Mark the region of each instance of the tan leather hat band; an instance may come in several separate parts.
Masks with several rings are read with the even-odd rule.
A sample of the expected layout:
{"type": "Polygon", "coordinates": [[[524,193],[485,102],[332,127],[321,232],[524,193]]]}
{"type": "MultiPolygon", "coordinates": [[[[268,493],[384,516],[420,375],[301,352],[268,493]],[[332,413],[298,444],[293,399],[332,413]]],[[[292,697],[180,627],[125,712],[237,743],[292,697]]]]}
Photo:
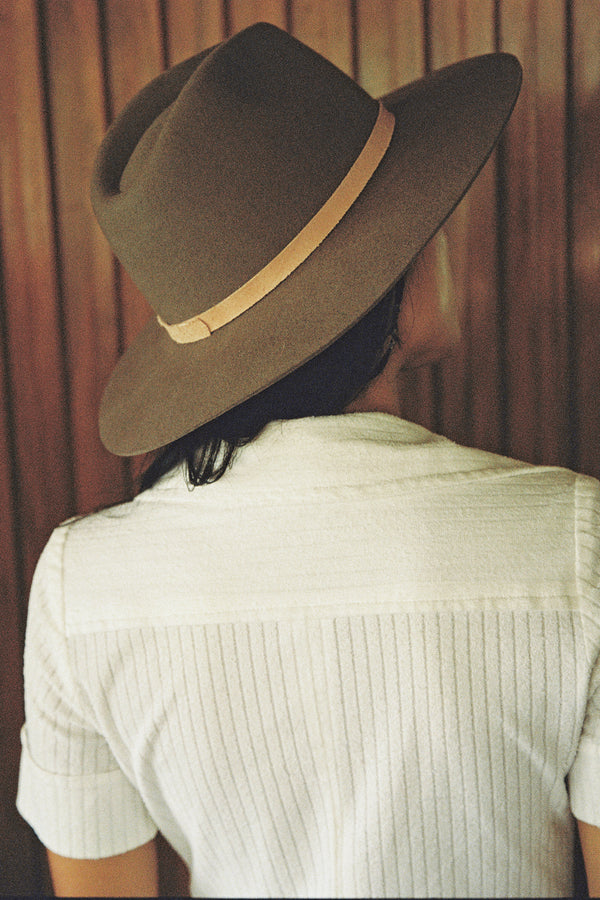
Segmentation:
{"type": "Polygon", "coordinates": [[[291,274],[322,242],[346,214],[367,184],[385,155],[393,134],[395,123],[394,117],[380,102],[378,115],[371,133],[364,147],[345,177],[330,197],[317,213],[279,254],[255,275],[223,300],[200,314],[180,323],[168,324],[158,315],[158,321],[177,344],[190,343],[207,338],[216,330],[239,316],[266,296],[291,274]]]}

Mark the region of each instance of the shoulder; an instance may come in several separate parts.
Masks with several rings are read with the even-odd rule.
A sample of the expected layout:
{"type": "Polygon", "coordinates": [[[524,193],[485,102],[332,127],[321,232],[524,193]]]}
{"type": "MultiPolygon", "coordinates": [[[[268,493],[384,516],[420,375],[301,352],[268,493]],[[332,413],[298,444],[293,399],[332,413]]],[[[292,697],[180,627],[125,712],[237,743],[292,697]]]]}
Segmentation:
{"type": "Polygon", "coordinates": [[[529,506],[540,507],[554,501],[564,506],[569,505],[575,509],[580,492],[587,497],[598,496],[600,483],[594,479],[584,476],[564,467],[533,464],[495,453],[458,444],[444,438],[431,445],[428,458],[434,483],[437,477],[441,482],[446,481],[458,490],[463,489],[473,495],[479,492],[483,495],[496,493],[513,498],[513,502],[525,508],[529,506]]]}
{"type": "Polygon", "coordinates": [[[549,537],[555,533],[560,533],[576,542],[582,529],[594,528],[593,522],[598,520],[600,497],[600,481],[564,467],[531,464],[492,453],[450,444],[446,451],[456,472],[454,479],[459,492],[462,484],[466,496],[481,499],[481,503],[489,508],[491,515],[506,526],[519,523],[525,537],[528,528],[544,530],[549,537]]]}
{"type": "Polygon", "coordinates": [[[196,495],[189,492],[182,477],[177,484],[157,485],[128,502],[87,515],[68,519],[54,530],[38,564],[38,582],[43,585],[48,601],[62,618],[64,633],[69,637],[95,629],[111,628],[127,607],[127,621],[144,621],[147,592],[165,580],[167,568],[175,582],[189,564],[189,556],[179,552],[180,536],[195,532],[199,516],[196,495]]]}
{"type": "Polygon", "coordinates": [[[86,558],[118,555],[120,548],[131,542],[143,545],[147,535],[159,528],[164,531],[164,522],[169,519],[169,513],[189,497],[183,477],[180,473],[170,473],[151,488],[130,500],[85,515],[75,516],[61,523],[52,535],[50,542],[62,547],[64,566],[76,565],[83,554],[86,558]]]}
{"type": "Polygon", "coordinates": [[[600,612],[600,482],[592,478],[580,475],[576,479],[575,489],[576,531],[578,570],[580,589],[592,599],[600,612]]]}

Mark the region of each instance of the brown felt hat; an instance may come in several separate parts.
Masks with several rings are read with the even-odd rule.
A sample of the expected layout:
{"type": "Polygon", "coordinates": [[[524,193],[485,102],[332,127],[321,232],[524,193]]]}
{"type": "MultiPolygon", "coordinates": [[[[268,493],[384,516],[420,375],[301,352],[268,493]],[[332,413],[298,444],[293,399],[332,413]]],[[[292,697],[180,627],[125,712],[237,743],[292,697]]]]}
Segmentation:
{"type": "Polygon", "coordinates": [[[106,238],[156,313],[116,366],[103,397],[100,413],[100,435],[108,450],[126,456],[153,450],[213,419],[277,381],[326,348],[380,301],[455,207],[487,160],[515,103],[521,83],[521,66],[512,55],[498,53],[472,58],[444,68],[376,100],[327,60],[273,25],[259,24],[161,74],[134,98],[114,122],[100,146],[93,178],[92,203],[106,238]]]}

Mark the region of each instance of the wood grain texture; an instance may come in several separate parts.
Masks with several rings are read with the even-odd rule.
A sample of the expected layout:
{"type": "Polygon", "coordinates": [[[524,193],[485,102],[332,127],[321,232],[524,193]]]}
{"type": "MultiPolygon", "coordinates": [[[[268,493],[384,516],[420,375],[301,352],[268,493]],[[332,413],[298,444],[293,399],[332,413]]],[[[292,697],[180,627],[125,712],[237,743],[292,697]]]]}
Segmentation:
{"type": "Polygon", "coordinates": [[[364,88],[374,96],[380,96],[422,75],[425,67],[425,55],[423,9],[421,0],[407,0],[403,3],[390,4],[387,0],[358,0],[356,9],[357,17],[357,50],[358,64],[357,79],[364,88]]]}
{"type": "Polygon", "coordinates": [[[0,608],[3,630],[2,652],[0,661],[0,895],[34,893],[40,889],[38,846],[29,827],[22,820],[15,809],[20,751],[20,729],[24,718],[22,690],[22,645],[27,593],[36,560],[53,526],[73,510],[68,445],[68,420],[54,247],[49,163],[45,134],[36,12],[34,2],[5,2],[0,10],[0,78],[3,84],[0,93],[0,225],[2,261],[0,283],[0,372],[2,379],[0,402],[0,537],[3,559],[0,568],[0,608]]]}
{"type": "MultiPolygon", "coordinates": [[[[17,813],[15,807],[20,747],[19,732],[24,718],[22,690],[22,647],[25,606],[25,578],[22,559],[23,541],[17,526],[17,510],[20,497],[15,426],[17,401],[8,360],[10,351],[9,328],[9,308],[14,300],[15,268],[13,234],[7,235],[4,224],[0,234],[0,377],[3,383],[0,398],[0,539],[2,543],[2,564],[0,568],[0,612],[4,630],[2,652],[0,656],[0,757],[3,761],[0,779],[0,895],[20,893],[23,885],[31,892],[35,885],[35,846],[28,829],[17,813]]],[[[15,79],[9,82],[10,68],[5,63],[15,56],[24,23],[16,21],[15,11],[7,7],[0,16],[0,39],[7,50],[5,58],[0,61],[0,70],[6,89],[0,96],[0,113],[3,119],[14,123],[16,118],[15,79]]],[[[0,212],[3,224],[14,211],[14,193],[18,190],[20,169],[13,142],[14,135],[3,134],[0,158],[0,212]]]]}
{"type": "Polygon", "coordinates": [[[508,453],[531,462],[559,463],[567,460],[569,441],[569,416],[566,377],[568,354],[566,279],[565,107],[566,71],[563,6],[529,0],[515,0],[500,6],[500,48],[517,54],[524,68],[524,85],[506,134],[505,228],[503,245],[506,329],[505,365],[507,394],[508,453]]]}
{"type": "Polygon", "coordinates": [[[319,0],[292,0],[290,30],[293,35],[324,56],[349,75],[353,75],[354,61],[352,6],[350,0],[330,0],[326,4],[319,0]]]}
{"type": "MultiPolygon", "coordinates": [[[[371,3],[367,0],[359,0],[356,8],[357,30],[357,80],[371,93],[377,97],[423,75],[426,68],[426,25],[423,14],[423,4],[417,0],[412,0],[399,4],[384,2],[371,3]]],[[[437,415],[431,367],[407,371],[402,376],[403,403],[402,408],[405,417],[427,427],[435,427],[437,415]]]]}
{"type": "Polygon", "coordinates": [[[62,326],[55,249],[49,156],[45,128],[42,77],[34,2],[5,3],[0,20],[0,75],[3,87],[0,97],[2,128],[0,160],[0,214],[2,225],[3,263],[6,327],[5,335],[9,385],[14,407],[14,440],[17,457],[15,475],[20,479],[19,523],[27,576],[31,577],[35,562],[55,523],[75,511],[70,453],[70,416],[67,403],[68,382],[62,343],[62,326]]]}
{"type": "Polygon", "coordinates": [[[173,65],[208,47],[214,46],[224,38],[226,29],[225,0],[165,0],[165,19],[168,38],[168,64],[173,65]]]}
{"type": "Polygon", "coordinates": [[[355,77],[375,97],[446,63],[497,48],[515,52],[525,67],[523,92],[505,139],[447,224],[458,291],[467,301],[463,350],[436,369],[405,373],[404,415],[466,443],[544,463],[567,465],[600,477],[600,385],[600,17],[597,0],[5,0],[0,0],[0,251],[0,379],[0,539],[4,548],[0,584],[5,640],[0,672],[0,753],[5,761],[0,778],[0,893],[34,893],[42,889],[43,859],[14,809],[22,707],[19,621],[24,619],[28,585],[36,559],[51,528],[68,515],[115,501],[127,491],[129,469],[101,448],[97,431],[98,400],[118,354],[131,342],[151,312],[126,274],[117,266],[93,216],[88,199],[88,183],[97,148],[107,124],[137,90],[159,72],[261,19],[284,27],[355,77]]]}
{"type": "Polygon", "coordinates": [[[233,34],[257,22],[268,22],[285,30],[288,26],[285,0],[229,0],[229,32],[233,34]]]}
{"type": "MultiPolygon", "coordinates": [[[[0,757],[3,762],[0,775],[0,895],[20,894],[26,890],[33,893],[36,886],[36,848],[30,830],[17,813],[15,806],[20,748],[19,733],[23,721],[22,652],[22,621],[24,617],[25,593],[25,581],[19,556],[21,545],[16,526],[14,493],[16,485],[14,434],[14,411],[9,389],[8,369],[4,351],[7,342],[3,339],[0,343],[0,372],[4,382],[0,402],[0,538],[2,542],[2,564],[0,568],[0,614],[3,625],[3,641],[0,659],[0,757]]],[[[0,327],[6,336],[6,296],[0,271],[0,327]]]]}
{"type": "Polygon", "coordinates": [[[600,12],[596,0],[577,0],[573,5],[573,123],[571,173],[572,224],[574,328],[574,400],[576,404],[578,432],[578,454],[575,464],[580,471],[600,477],[600,379],[599,375],[600,349],[600,51],[600,12]]]}
{"type": "MultiPolygon", "coordinates": [[[[130,0],[125,4],[120,0],[107,0],[103,6],[106,56],[105,63],[105,78],[109,94],[109,114],[111,119],[118,114],[130,99],[165,68],[166,51],[163,42],[158,0],[130,0]]],[[[117,291],[122,332],[122,350],[127,348],[152,315],[151,309],[126,271],[118,263],[117,268],[117,291]]]]}
{"type": "MultiPolygon", "coordinates": [[[[496,220],[496,160],[494,155],[445,225],[450,249],[456,293],[464,304],[464,333],[462,345],[440,368],[439,419],[443,433],[455,440],[493,450],[501,449],[501,427],[500,364],[498,350],[500,335],[498,324],[496,220]]],[[[435,0],[429,6],[429,51],[431,68],[436,69],[467,57],[494,51],[494,5],[491,0],[461,1],[450,4],[435,0]]]]}
{"type": "Polygon", "coordinates": [[[46,8],[46,39],[49,65],[49,84],[57,205],[57,217],[68,356],[67,360],[73,427],[74,474],[78,509],[87,510],[117,499],[124,493],[124,465],[104,450],[99,439],[96,413],[102,391],[115,362],[122,341],[116,304],[114,263],[111,252],[95,221],[88,196],[90,179],[96,152],[106,126],[106,114],[97,5],[92,1],[48,0],[46,8]]]}

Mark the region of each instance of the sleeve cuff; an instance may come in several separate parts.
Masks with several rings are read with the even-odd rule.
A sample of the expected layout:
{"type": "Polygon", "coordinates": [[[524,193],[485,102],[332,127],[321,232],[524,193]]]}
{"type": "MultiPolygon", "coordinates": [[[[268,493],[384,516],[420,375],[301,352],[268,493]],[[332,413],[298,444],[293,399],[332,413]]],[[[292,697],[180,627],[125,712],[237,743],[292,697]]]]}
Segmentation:
{"type": "Polygon", "coordinates": [[[575,760],[570,770],[568,777],[570,805],[573,816],[577,819],[600,828],[600,748],[588,738],[582,737],[575,760]]]}
{"type": "Polygon", "coordinates": [[[99,774],[75,775],[57,775],[41,769],[32,759],[28,750],[25,732],[23,732],[17,801],[17,808],[22,817],[30,824],[43,844],[52,851],[63,856],[82,859],[97,859],[126,852],[151,840],[157,834],[157,828],[148,813],[139,794],[119,769],[99,774]]]}

